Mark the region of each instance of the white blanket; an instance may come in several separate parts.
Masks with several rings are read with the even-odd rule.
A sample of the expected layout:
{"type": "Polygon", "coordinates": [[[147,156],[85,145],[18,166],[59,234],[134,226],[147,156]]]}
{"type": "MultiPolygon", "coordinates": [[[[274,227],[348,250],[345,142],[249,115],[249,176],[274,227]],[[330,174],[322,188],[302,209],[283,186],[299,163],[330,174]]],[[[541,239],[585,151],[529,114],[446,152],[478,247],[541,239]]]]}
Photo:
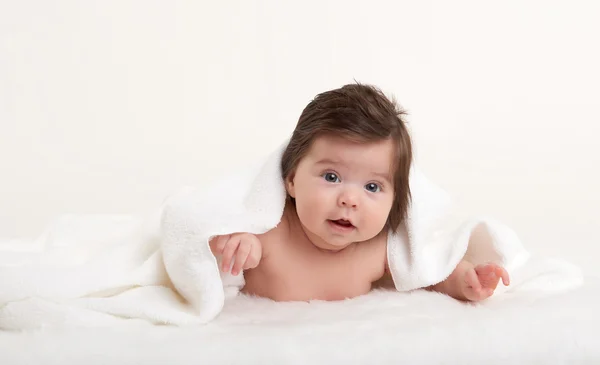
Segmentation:
{"type": "MultiPolygon", "coordinates": [[[[219,179],[212,186],[185,190],[167,200],[164,205],[149,217],[116,217],[65,216],[56,222],[36,241],[29,244],[10,242],[0,247],[0,329],[19,329],[69,325],[102,326],[140,320],[158,324],[192,325],[210,322],[221,312],[226,298],[235,296],[243,283],[243,276],[220,275],[217,259],[210,252],[208,241],[212,236],[234,232],[262,233],[276,226],[280,222],[285,200],[285,189],[280,177],[279,162],[285,143],[264,159],[238,170],[236,174],[219,179]]],[[[485,217],[465,216],[452,204],[448,196],[415,168],[411,174],[412,201],[408,217],[396,234],[388,235],[388,260],[397,291],[409,291],[434,284],[445,279],[465,254],[473,263],[496,262],[504,266],[512,277],[513,286],[518,285],[535,290],[558,290],[580,285],[582,280],[580,271],[566,263],[550,261],[532,271],[523,270],[530,256],[514,232],[503,224],[485,217]]],[[[505,288],[500,287],[496,295],[501,295],[505,288]]]]}
{"type": "MultiPolygon", "coordinates": [[[[10,365],[94,365],[175,364],[179,365],[216,364],[345,364],[407,364],[430,365],[448,364],[475,365],[539,364],[550,365],[600,365],[600,348],[598,344],[598,329],[600,325],[600,279],[587,276],[585,286],[563,293],[531,293],[512,286],[507,292],[484,303],[466,304],[435,293],[419,291],[409,293],[377,291],[365,296],[341,302],[277,303],[241,295],[227,301],[220,315],[207,325],[190,327],[154,326],[143,323],[139,325],[97,328],[65,328],[16,332],[0,331],[0,363],[10,365]]],[[[527,268],[537,266],[535,257],[527,268]]]]}

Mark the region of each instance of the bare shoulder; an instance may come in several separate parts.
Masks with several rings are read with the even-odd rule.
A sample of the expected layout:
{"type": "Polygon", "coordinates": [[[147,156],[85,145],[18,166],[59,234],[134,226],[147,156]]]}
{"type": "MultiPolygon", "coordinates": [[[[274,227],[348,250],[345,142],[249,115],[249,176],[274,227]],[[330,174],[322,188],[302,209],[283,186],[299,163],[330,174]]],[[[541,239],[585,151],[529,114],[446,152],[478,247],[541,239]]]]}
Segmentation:
{"type": "Polygon", "coordinates": [[[374,238],[373,245],[378,264],[380,265],[378,269],[378,275],[373,283],[373,288],[377,288],[394,289],[395,285],[390,271],[389,269],[387,251],[387,244],[388,232],[386,231],[381,233],[381,234],[374,238]]]}
{"type": "Polygon", "coordinates": [[[357,247],[357,251],[361,260],[369,264],[368,266],[373,274],[373,281],[377,281],[384,276],[387,270],[387,232],[383,232],[368,241],[360,243],[357,247]]]}
{"type": "Polygon", "coordinates": [[[277,247],[281,247],[283,243],[287,242],[288,238],[287,238],[289,230],[287,221],[285,217],[283,217],[279,224],[270,230],[262,234],[255,235],[260,240],[263,252],[263,258],[273,253],[273,249],[276,249],[277,247]]]}

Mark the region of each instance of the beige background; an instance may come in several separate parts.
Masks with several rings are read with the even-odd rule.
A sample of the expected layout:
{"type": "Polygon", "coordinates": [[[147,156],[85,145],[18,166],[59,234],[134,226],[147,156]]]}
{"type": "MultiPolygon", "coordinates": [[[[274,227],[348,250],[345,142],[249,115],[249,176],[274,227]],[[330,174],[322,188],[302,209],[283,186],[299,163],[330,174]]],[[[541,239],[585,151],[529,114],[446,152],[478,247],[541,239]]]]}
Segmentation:
{"type": "Polygon", "coordinates": [[[355,80],[378,85],[408,109],[417,148],[417,160],[426,173],[468,206],[497,217],[515,227],[532,250],[562,256],[592,268],[600,242],[598,204],[600,148],[596,144],[600,121],[600,88],[599,5],[594,1],[387,1],[199,1],[117,1],[85,2],[32,0],[0,3],[0,238],[34,237],[56,216],[66,213],[142,213],[157,206],[163,197],[184,184],[204,184],[232,165],[267,153],[291,132],[303,107],[317,93],[355,80]]]}

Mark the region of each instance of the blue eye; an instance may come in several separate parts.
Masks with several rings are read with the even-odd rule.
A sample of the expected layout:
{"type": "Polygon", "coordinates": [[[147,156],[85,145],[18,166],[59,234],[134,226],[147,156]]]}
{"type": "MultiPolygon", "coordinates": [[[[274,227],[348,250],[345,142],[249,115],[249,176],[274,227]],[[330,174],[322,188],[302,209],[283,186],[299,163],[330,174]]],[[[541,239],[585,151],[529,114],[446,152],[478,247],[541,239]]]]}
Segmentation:
{"type": "Polygon", "coordinates": [[[339,182],[339,180],[338,176],[334,173],[325,173],[323,176],[326,181],[334,183],[337,182],[339,182]]]}
{"type": "Polygon", "coordinates": [[[378,184],[372,183],[368,183],[370,184],[365,185],[366,190],[370,192],[377,192],[381,190],[381,188],[378,184]]]}

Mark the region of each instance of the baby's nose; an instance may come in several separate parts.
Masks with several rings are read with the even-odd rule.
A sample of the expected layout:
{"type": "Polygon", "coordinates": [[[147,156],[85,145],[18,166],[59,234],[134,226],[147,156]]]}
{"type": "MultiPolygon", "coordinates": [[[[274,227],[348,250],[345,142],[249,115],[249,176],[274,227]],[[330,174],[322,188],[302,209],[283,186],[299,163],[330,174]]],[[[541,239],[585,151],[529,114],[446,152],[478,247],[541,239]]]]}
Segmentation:
{"type": "Polygon", "coordinates": [[[357,198],[355,194],[352,192],[348,191],[341,194],[340,193],[339,202],[338,200],[339,205],[346,207],[356,208],[357,206],[357,198]]]}

